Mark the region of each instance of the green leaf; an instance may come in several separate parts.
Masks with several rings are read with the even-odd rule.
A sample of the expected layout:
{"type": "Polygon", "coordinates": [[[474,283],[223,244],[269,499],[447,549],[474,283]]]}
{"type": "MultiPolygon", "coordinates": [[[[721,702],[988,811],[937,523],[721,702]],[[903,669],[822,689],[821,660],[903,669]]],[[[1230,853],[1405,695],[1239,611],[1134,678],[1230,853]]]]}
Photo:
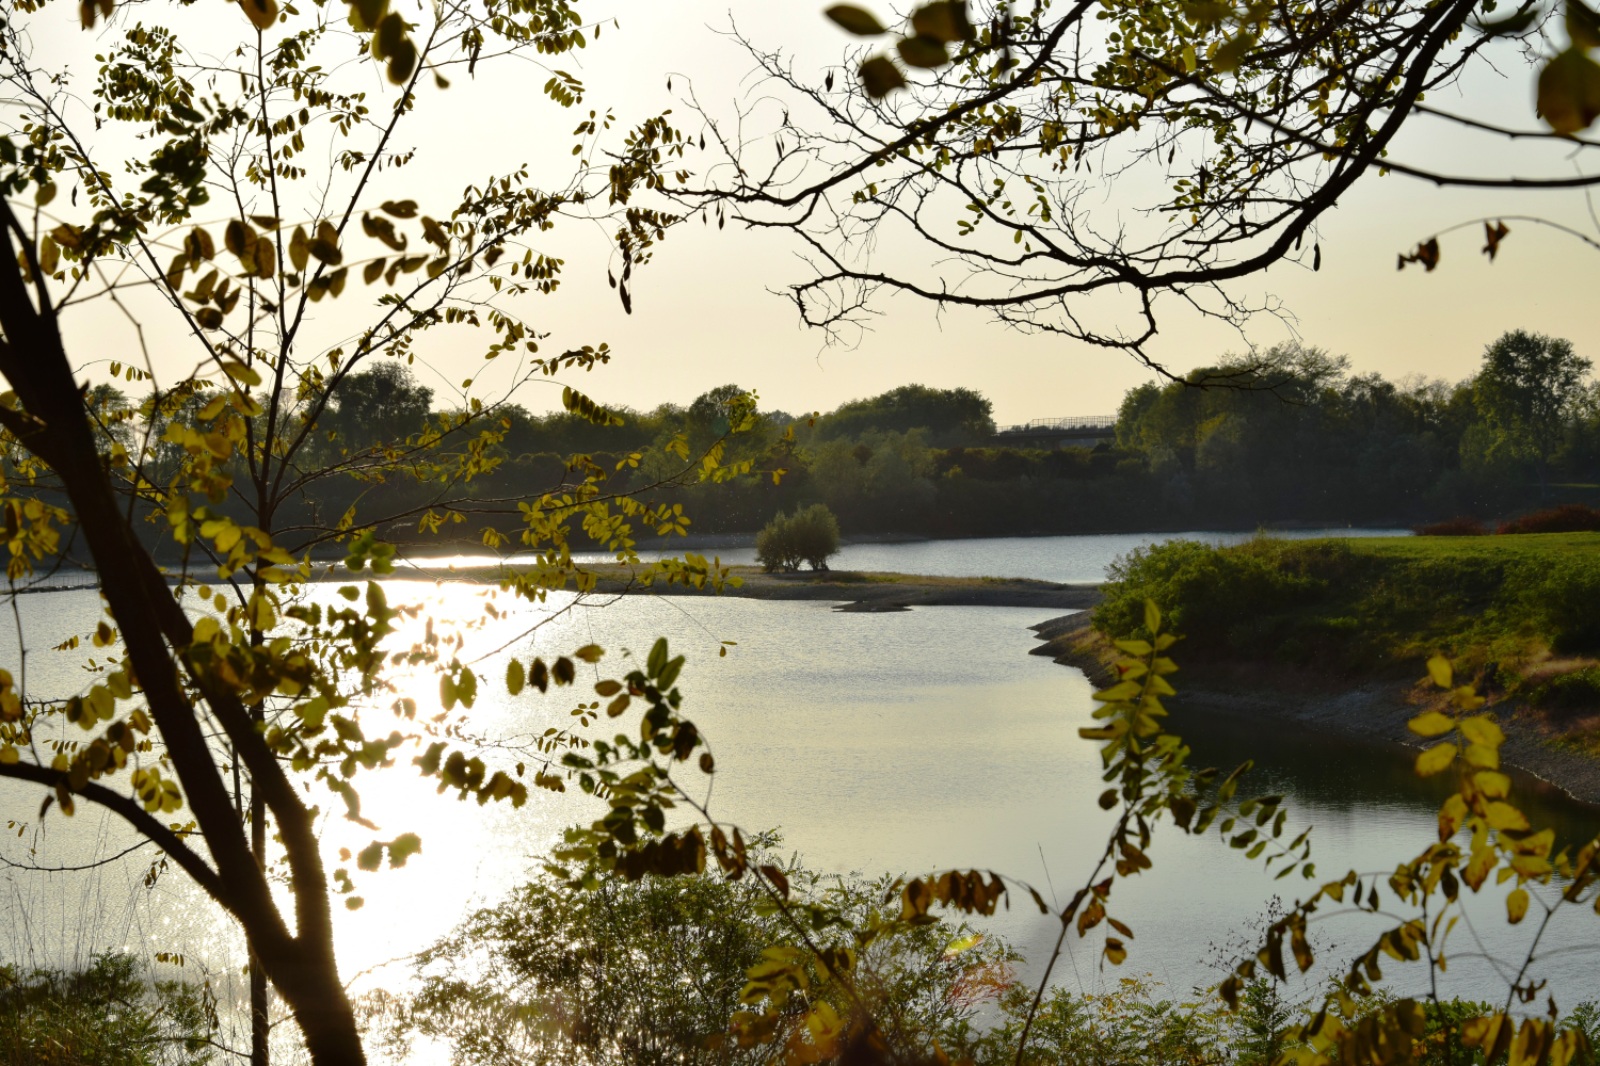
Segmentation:
{"type": "Polygon", "coordinates": [[[1509,35],[1520,33],[1532,26],[1540,14],[1539,7],[1530,7],[1523,11],[1515,13],[1502,19],[1490,21],[1478,20],[1474,22],[1475,28],[1486,37],[1509,35]]]}
{"type": "Polygon", "coordinates": [[[508,664],[506,675],[506,687],[509,695],[516,696],[523,690],[526,682],[526,673],[523,664],[517,659],[513,658],[508,664]]]}
{"type": "Polygon", "coordinates": [[[860,65],[859,74],[862,82],[869,95],[875,98],[883,98],[896,89],[904,87],[907,83],[904,76],[897,66],[888,57],[879,55],[868,59],[860,65]]]}
{"type": "Polygon", "coordinates": [[[934,38],[919,36],[905,37],[897,43],[897,50],[902,58],[909,66],[928,69],[938,68],[949,63],[950,57],[944,44],[934,38]]]}
{"type": "Polygon", "coordinates": [[[240,5],[250,20],[258,30],[265,31],[271,28],[278,16],[278,8],[276,0],[239,0],[240,5]]]}
{"type": "Polygon", "coordinates": [[[224,245],[227,250],[244,261],[255,243],[255,236],[248,225],[240,219],[232,219],[227,224],[224,231],[224,245]]]}
{"type": "Polygon", "coordinates": [[[1161,613],[1159,608],[1152,599],[1146,599],[1144,605],[1144,627],[1154,637],[1160,633],[1161,623],[1161,613]]]}
{"type": "MultiPolygon", "coordinates": [[[[317,228],[316,237],[310,241],[307,247],[309,255],[330,266],[338,266],[342,261],[342,253],[338,246],[338,232],[329,221],[322,221],[317,228]]],[[[293,250],[291,246],[291,256],[293,259],[293,250]]]]}
{"type": "Polygon", "coordinates": [[[916,10],[911,16],[911,27],[917,35],[948,43],[971,40],[977,35],[969,19],[965,0],[937,0],[916,10]]]}
{"type": "Polygon", "coordinates": [[[384,847],[382,842],[374,842],[359,852],[357,856],[357,866],[364,871],[376,871],[381,863],[384,847]]]}
{"type": "Polygon", "coordinates": [[[387,0],[351,0],[349,14],[352,27],[361,32],[371,32],[382,20],[388,9],[387,0]]]}
{"type": "Polygon", "coordinates": [[[1581,48],[1571,47],[1549,60],[1538,77],[1537,108],[1548,125],[1558,133],[1571,135],[1588,128],[1600,114],[1600,67],[1581,48]]]}
{"type": "Polygon", "coordinates": [[[404,833],[389,844],[389,864],[391,868],[403,867],[410,856],[421,851],[421,841],[419,836],[413,833],[404,833]]]}
{"type": "Polygon", "coordinates": [[[825,9],[824,15],[848,32],[860,36],[876,36],[887,32],[885,27],[868,11],[851,4],[837,4],[825,9]]]}
{"type": "MultiPolygon", "coordinates": [[[[1585,49],[1600,47],[1600,15],[1580,0],[1567,0],[1565,11],[1565,22],[1567,33],[1573,46],[1585,49]]],[[[1533,15],[1537,9],[1531,9],[1529,15],[1533,15]]]]}

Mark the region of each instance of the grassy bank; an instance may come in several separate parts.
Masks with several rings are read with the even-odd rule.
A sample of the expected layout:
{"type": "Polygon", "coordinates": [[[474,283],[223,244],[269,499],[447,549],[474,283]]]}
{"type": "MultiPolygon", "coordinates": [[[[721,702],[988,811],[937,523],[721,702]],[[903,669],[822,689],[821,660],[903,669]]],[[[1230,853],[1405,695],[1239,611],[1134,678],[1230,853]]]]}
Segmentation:
{"type": "Polygon", "coordinates": [[[1114,567],[1092,619],[1105,635],[1138,631],[1145,598],[1156,600],[1186,638],[1184,659],[1198,667],[1269,664],[1355,680],[1420,676],[1425,658],[1443,651],[1492,698],[1540,711],[1564,741],[1593,747],[1593,713],[1600,706],[1600,533],[1479,537],[1426,537],[1304,541],[1262,539],[1222,548],[1191,542],[1174,542],[1135,552],[1114,567]]]}

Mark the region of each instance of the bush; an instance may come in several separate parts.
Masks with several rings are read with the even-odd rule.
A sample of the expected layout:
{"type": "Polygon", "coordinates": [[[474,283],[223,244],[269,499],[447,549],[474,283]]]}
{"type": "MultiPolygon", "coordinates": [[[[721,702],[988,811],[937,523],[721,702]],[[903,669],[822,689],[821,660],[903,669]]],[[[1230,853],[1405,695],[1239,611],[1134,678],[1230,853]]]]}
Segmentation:
{"type": "Polygon", "coordinates": [[[1284,616],[1321,602],[1331,583],[1342,578],[1349,567],[1349,550],[1340,542],[1286,542],[1262,538],[1226,549],[1191,541],[1171,541],[1132,552],[1113,563],[1091,620],[1102,633],[1142,633],[1144,601],[1148,598],[1163,606],[1174,630],[1188,634],[1189,644],[1211,652],[1268,658],[1280,651],[1284,616]]]}
{"type": "MultiPolygon", "coordinates": [[[[796,928],[778,912],[753,876],[732,882],[715,873],[634,881],[607,878],[588,889],[552,866],[496,907],[485,909],[419,956],[420,991],[393,1016],[387,1037],[398,1051],[409,1050],[417,1034],[444,1040],[461,1066],[670,1066],[763,1066],[778,1059],[785,1042],[746,1046],[729,1032],[740,1023],[749,969],[793,941],[796,928]]],[[[973,1040],[979,1011],[997,1001],[1012,979],[1013,953],[997,938],[975,936],[947,921],[889,926],[901,907],[896,899],[887,911],[882,902],[890,881],[820,875],[783,863],[789,886],[799,899],[823,899],[842,908],[856,929],[874,925],[883,931],[856,958],[856,991],[875,1015],[895,1017],[894,1038],[919,1062],[937,1045],[958,1048],[973,1040]]],[[[845,1019],[856,1011],[838,986],[813,973],[808,994],[824,996],[845,1019]]],[[[764,862],[779,863],[769,837],[756,841],[764,862]]]]}
{"type": "Polygon", "coordinates": [[[1560,653],[1578,653],[1600,651],[1600,559],[1581,558],[1564,560],[1562,565],[1551,568],[1536,592],[1552,645],[1560,653]]]}
{"type": "Polygon", "coordinates": [[[183,982],[147,982],[134,959],[124,955],[98,956],[89,968],[73,972],[39,970],[23,973],[9,966],[0,966],[0,1063],[4,1066],[202,1066],[213,1059],[208,1045],[215,1011],[205,992],[183,982]]]}
{"type": "Polygon", "coordinates": [[[767,573],[777,570],[796,572],[804,562],[813,570],[827,571],[827,559],[839,551],[840,534],[837,519],[825,505],[818,503],[788,516],[781,512],[758,533],[756,541],[757,561],[767,573]]]}
{"type": "Polygon", "coordinates": [[[1570,504],[1531,513],[1501,524],[1497,530],[1499,534],[1563,533],[1600,531],[1600,510],[1576,504],[1570,504]]]}
{"type": "Polygon", "coordinates": [[[1489,534],[1489,529],[1478,519],[1468,516],[1459,516],[1444,521],[1413,527],[1413,534],[1420,536],[1480,536],[1489,534]]]}

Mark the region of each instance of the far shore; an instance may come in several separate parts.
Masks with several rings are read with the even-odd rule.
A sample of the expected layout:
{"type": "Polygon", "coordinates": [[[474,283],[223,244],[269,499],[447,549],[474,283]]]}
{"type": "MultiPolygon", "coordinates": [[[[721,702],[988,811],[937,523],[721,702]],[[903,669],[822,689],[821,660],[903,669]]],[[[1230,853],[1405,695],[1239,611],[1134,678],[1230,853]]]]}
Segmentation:
{"type": "MultiPolygon", "coordinates": [[[[1409,749],[1419,749],[1424,742],[1409,731],[1407,722],[1422,711],[1427,690],[1406,677],[1368,678],[1339,683],[1321,675],[1272,667],[1237,666],[1190,676],[1189,682],[1177,685],[1183,706],[1272,723],[1288,722],[1312,730],[1330,732],[1409,749]]],[[[1540,733],[1537,723],[1503,703],[1495,709],[1510,722],[1502,755],[1505,764],[1546,782],[1579,802],[1600,808],[1600,759],[1551,746],[1540,733]]],[[[1110,685],[1114,650],[1107,639],[1090,627],[1088,612],[1080,611],[1031,626],[1041,643],[1030,654],[1049,656],[1056,662],[1081,669],[1098,685],[1110,685]]]]}
{"type": "MultiPolygon", "coordinates": [[[[775,601],[834,601],[837,610],[875,612],[898,611],[931,606],[980,606],[1080,610],[1093,606],[1099,599],[1098,584],[1064,584],[1025,578],[955,577],[835,570],[765,573],[757,566],[734,566],[727,569],[739,584],[727,583],[721,591],[656,580],[648,585],[640,580],[633,568],[619,564],[603,564],[584,567],[600,576],[594,592],[607,595],[698,596],[717,595],[775,601]]],[[[445,570],[397,570],[394,576],[421,579],[496,579],[503,571],[490,567],[462,567],[445,570]]]]}

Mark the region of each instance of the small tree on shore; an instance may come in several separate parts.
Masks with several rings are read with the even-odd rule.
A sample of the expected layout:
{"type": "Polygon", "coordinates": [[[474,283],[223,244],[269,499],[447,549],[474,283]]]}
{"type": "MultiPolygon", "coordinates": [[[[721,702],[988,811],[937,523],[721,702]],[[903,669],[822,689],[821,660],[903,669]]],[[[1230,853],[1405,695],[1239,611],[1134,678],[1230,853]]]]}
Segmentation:
{"type": "Polygon", "coordinates": [[[756,536],[757,561],[766,573],[781,570],[795,573],[803,562],[815,571],[827,571],[827,559],[839,551],[840,537],[837,519],[826,505],[818,503],[796,511],[791,517],[781,512],[756,536]]]}

